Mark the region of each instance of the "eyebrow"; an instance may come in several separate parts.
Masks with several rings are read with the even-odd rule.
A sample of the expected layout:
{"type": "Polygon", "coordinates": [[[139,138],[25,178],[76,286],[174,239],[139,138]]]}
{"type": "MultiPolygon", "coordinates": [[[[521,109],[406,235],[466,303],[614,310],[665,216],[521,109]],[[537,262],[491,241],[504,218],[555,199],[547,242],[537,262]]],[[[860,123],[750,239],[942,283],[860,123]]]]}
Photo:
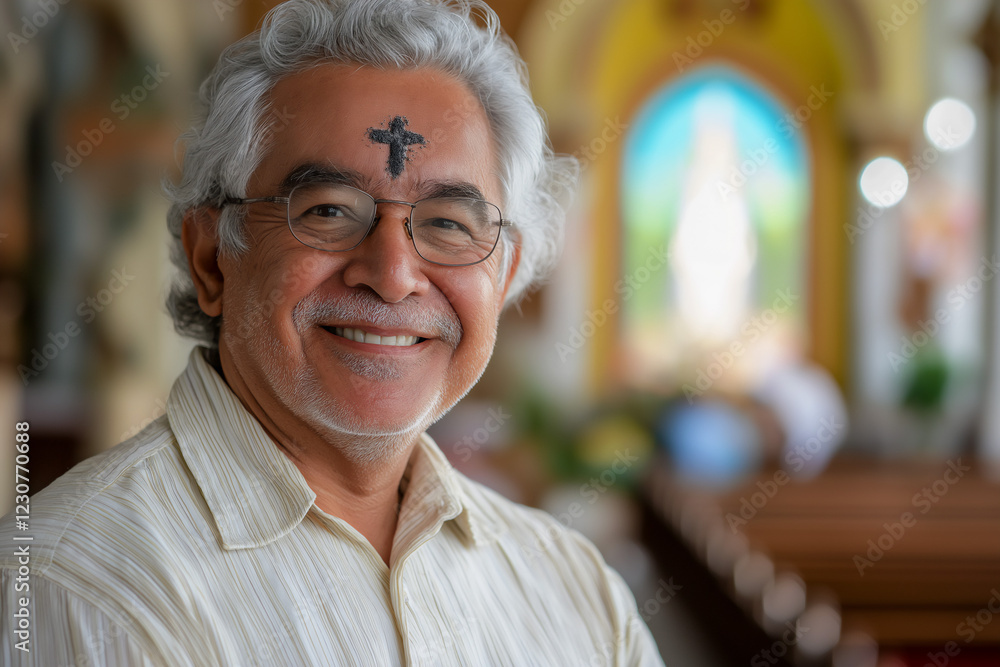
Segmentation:
{"type": "Polygon", "coordinates": [[[359,172],[349,169],[315,163],[305,163],[294,168],[283,180],[280,187],[283,194],[290,192],[294,187],[305,184],[338,184],[347,185],[364,190],[371,183],[359,172]]]}
{"type": "MultiPolygon", "coordinates": [[[[282,181],[280,187],[282,195],[287,195],[294,187],[306,184],[337,184],[350,186],[371,193],[375,183],[357,171],[328,164],[312,163],[304,163],[294,168],[282,181]]],[[[440,197],[459,197],[485,200],[481,190],[473,184],[465,181],[432,181],[418,184],[416,200],[440,197]]]]}
{"type": "Polygon", "coordinates": [[[467,182],[455,181],[448,181],[444,182],[430,182],[420,188],[422,199],[441,197],[458,197],[478,199],[485,199],[479,188],[472,184],[467,182]]]}

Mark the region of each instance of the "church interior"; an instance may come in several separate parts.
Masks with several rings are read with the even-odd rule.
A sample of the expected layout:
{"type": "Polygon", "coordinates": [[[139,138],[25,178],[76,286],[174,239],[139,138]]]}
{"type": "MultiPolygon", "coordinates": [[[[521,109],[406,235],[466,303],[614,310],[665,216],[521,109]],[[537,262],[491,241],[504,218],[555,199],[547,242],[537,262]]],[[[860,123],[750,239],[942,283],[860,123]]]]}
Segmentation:
{"type": "MultiPolygon", "coordinates": [[[[526,62],[534,99],[546,115],[554,150],[578,158],[581,180],[568,212],[564,253],[547,284],[502,315],[494,358],[479,385],[430,431],[457,469],[518,502],[544,509],[593,541],[628,583],[668,665],[965,666],[1000,664],[1000,288],[1000,0],[488,0],[526,62]]],[[[226,45],[255,29],[276,0],[11,0],[0,8],[0,426],[31,422],[33,494],[81,460],[129,438],[159,416],[192,344],[176,335],[163,305],[171,276],[161,182],[177,174],[176,137],[190,125],[195,91],[226,45]]],[[[14,455],[0,456],[0,515],[14,507],[14,455]]]]}

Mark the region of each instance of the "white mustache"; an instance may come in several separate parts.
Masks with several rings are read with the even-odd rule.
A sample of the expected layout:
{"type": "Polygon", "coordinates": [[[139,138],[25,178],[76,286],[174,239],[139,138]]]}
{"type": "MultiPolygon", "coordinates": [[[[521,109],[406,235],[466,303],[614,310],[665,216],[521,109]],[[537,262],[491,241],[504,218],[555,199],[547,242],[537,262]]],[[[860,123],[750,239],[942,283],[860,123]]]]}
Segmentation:
{"type": "Polygon", "coordinates": [[[293,308],[292,318],[297,330],[302,331],[320,322],[340,322],[360,325],[368,324],[381,329],[412,331],[438,338],[455,348],[460,342],[463,332],[461,324],[454,310],[446,313],[431,310],[408,298],[398,303],[388,304],[370,292],[356,291],[338,299],[325,300],[309,295],[293,308]]]}

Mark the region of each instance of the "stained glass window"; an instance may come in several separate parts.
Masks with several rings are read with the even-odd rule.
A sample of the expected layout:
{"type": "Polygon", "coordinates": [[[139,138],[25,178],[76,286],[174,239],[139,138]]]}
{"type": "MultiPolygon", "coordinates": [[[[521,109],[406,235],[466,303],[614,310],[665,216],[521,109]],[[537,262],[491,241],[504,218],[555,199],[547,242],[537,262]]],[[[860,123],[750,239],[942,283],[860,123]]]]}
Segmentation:
{"type": "Polygon", "coordinates": [[[731,69],[711,66],[673,82],[651,96],[630,125],[626,142],[622,175],[623,255],[622,280],[615,286],[623,302],[622,330],[627,349],[635,367],[660,372],[742,340],[746,348],[769,341],[801,342],[805,337],[807,222],[810,200],[810,167],[800,119],[791,114],[765,89],[731,69]],[[668,261],[657,261],[665,250],[668,261]]]}

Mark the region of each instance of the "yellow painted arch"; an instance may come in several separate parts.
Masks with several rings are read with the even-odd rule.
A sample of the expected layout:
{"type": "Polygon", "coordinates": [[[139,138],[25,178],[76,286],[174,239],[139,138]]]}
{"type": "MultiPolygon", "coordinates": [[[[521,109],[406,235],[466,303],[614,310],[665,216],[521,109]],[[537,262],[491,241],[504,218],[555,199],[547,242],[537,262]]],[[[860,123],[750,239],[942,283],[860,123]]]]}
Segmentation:
{"type": "MultiPolygon", "coordinates": [[[[742,10],[743,0],[689,3],[687,12],[673,12],[669,7],[684,5],[663,0],[553,0],[537,7],[523,23],[517,40],[529,64],[535,98],[548,114],[557,151],[573,152],[599,135],[610,118],[627,124],[649,98],[673,80],[699,67],[722,64],[740,71],[761,84],[791,111],[806,103],[813,87],[825,86],[834,96],[813,113],[802,129],[809,148],[813,183],[808,235],[809,334],[807,355],[832,372],[843,388],[848,386],[850,323],[850,247],[843,228],[855,200],[851,148],[844,140],[843,106],[859,90],[871,89],[879,79],[875,48],[855,6],[846,0],[821,2],[759,1],[742,10]],[[850,30],[838,30],[837,24],[852,26],[850,30]]],[[[593,185],[587,195],[589,229],[573,231],[592,235],[589,298],[593,310],[615,295],[613,287],[621,272],[619,178],[624,142],[618,140],[588,166],[593,185]]],[[[616,373],[617,326],[600,327],[592,340],[591,381],[595,394],[619,380],[616,373]]]]}

